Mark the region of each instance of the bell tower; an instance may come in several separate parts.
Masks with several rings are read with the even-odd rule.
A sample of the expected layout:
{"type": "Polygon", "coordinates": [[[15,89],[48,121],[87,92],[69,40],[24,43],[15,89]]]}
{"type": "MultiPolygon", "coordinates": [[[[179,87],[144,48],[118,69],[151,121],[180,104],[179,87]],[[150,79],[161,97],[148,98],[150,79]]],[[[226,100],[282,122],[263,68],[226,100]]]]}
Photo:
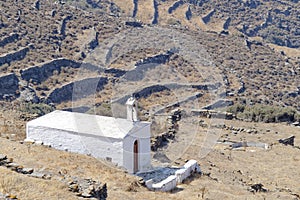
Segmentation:
{"type": "Polygon", "coordinates": [[[132,96],[127,100],[126,104],[127,108],[127,120],[134,121],[139,121],[138,116],[138,104],[136,99],[132,96]]]}

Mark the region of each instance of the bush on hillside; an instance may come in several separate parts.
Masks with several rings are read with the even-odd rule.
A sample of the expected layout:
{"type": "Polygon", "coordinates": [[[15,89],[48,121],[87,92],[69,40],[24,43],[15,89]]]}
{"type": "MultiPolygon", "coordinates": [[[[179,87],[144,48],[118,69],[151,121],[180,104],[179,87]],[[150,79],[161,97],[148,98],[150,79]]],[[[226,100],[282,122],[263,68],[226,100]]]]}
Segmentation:
{"type": "Polygon", "coordinates": [[[36,114],[37,116],[41,116],[51,112],[55,110],[55,108],[47,104],[43,103],[25,103],[21,105],[21,111],[27,113],[32,114],[36,114]]]}
{"type": "Polygon", "coordinates": [[[268,123],[273,122],[290,122],[299,121],[300,119],[300,115],[295,108],[291,107],[286,107],[274,106],[258,104],[252,105],[235,104],[235,105],[229,107],[227,111],[232,113],[236,115],[239,119],[247,120],[257,122],[264,122],[268,123]]]}

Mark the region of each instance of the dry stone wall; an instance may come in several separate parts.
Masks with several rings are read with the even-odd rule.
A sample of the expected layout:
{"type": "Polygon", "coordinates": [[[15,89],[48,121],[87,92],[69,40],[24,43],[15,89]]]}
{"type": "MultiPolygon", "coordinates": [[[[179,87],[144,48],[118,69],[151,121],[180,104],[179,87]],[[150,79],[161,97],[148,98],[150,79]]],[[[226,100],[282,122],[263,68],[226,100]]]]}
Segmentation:
{"type": "Polygon", "coordinates": [[[8,34],[10,35],[6,37],[1,40],[0,41],[0,47],[3,47],[9,43],[11,43],[19,39],[19,34],[15,33],[10,33],[12,34],[8,34]]]}
{"type": "Polygon", "coordinates": [[[49,101],[47,102],[56,103],[60,103],[64,101],[72,100],[76,100],[93,94],[97,91],[99,91],[103,89],[104,85],[108,83],[108,78],[98,77],[94,78],[89,78],[67,84],[59,88],[54,89],[49,95],[47,99],[49,101]]]}
{"type": "Polygon", "coordinates": [[[23,80],[30,81],[30,80],[34,81],[38,83],[41,83],[47,79],[51,76],[52,76],[54,71],[56,70],[59,72],[61,71],[62,67],[64,67],[68,66],[74,68],[79,68],[81,65],[82,64],[75,61],[63,58],[58,58],[60,59],[53,60],[45,63],[38,66],[31,67],[24,70],[21,70],[21,76],[23,80]]]}
{"type": "Polygon", "coordinates": [[[170,141],[168,140],[172,140],[175,138],[177,130],[178,130],[178,123],[176,122],[180,121],[181,117],[182,114],[180,109],[174,109],[168,117],[167,120],[168,124],[167,131],[156,136],[151,138],[151,149],[152,151],[156,151],[160,148],[167,144],[170,141]]]}
{"type": "Polygon", "coordinates": [[[17,91],[19,88],[19,80],[15,74],[13,73],[6,75],[0,77],[0,99],[4,99],[15,98],[17,95],[17,91]]]}
{"type": "Polygon", "coordinates": [[[159,13],[158,8],[159,4],[157,0],[153,0],[154,13],[153,17],[152,24],[157,24],[158,22],[159,13]]]}
{"type": "Polygon", "coordinates": [[[0,66],[7,63],[8,64],[12,63],[10,62],[21,60],[25,58],[27,54],[33,46],[31,44],[30,46],[22,48],[20,50],[12,52],[2,55],[0,55],[0,66]]]}
{"type": "Polygon", "coordinates": [[[72,19],[72,16],[70,15],[65,17],[64,17],[61,23],[60,35],[64,37],[66,36],[66,26],[68,21],[72,19]]]}

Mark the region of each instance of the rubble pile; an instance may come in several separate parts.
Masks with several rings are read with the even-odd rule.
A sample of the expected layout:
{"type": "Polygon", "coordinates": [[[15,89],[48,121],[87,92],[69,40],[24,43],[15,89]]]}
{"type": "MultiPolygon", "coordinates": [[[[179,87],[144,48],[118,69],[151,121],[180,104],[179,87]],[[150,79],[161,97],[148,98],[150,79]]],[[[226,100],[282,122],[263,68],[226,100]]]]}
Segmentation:
{"type": "Polygon", "coordinates": [[[73,180],[68,183],[69,187],[69,191],[75,192],[77,196],[85,198],[95,198],[99,200],[105,200],[107,197],[107,188],[106,184],[103,184],[99,182],[95,181],[91,179],[80,179],[75,177],[73,180]]]}

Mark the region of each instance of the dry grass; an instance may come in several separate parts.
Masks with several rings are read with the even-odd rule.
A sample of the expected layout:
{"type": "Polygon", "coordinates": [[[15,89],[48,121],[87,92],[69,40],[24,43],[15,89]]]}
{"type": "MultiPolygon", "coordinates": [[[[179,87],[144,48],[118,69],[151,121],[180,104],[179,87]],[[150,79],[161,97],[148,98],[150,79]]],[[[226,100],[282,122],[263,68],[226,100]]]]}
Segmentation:
{"type": "MultiPolygon", "coordinates": [[[[272,149],[265,151],[244,149],[246,151],[230,151],[223,145],[217,145],[206,158],[199,158],[199,152],[207,135],[207,130],[194,127],[190,124],[181,125],[181,133],[165,152],[168,157],[182,163],[186,159],[198,159],[204,171],[211,173],[211,177],[204,176],[194,180],[187,185],[183,184],[172,193],[151,192],[134,184],[137,178],[125,173],[105,162],[87,156],[58,151],[40,146],[28,146],[0,138],[0,153],[5,154],[24,166],[51,172],[54,176],[53,180],[40,180],[16,173],[1,167],[0,172],[0,192],[15,194],[22,199],[75,199],[74,194],[69,193],[65,185],[60,179],[64,176],[78,176],[84,178],[92,178],[108,184],[109,199],[199,199],[203,198],[216,199],[262,199],[266,197],[273,199],[294,199],[286,188],[299,195],[299,150],[286,146],[274,145],[272,149]],[[253,194],[247,191],[249,184],[262,182],[271,192],[264,194],[253,194]],[[236,170],[241,170],[243,175],[236,175],[236,170]],[[133,187],[131,191],[127,191],[131,186],[133,182],[133,187]]],[[[175,1],[167,1],[159,6],[159,24],[164,25],[173,20],[178,20],[182,25],[191,28],[187,32],[197,38],[208,50],[228,78],[231,85],[229,89],[237,89],[240,85],[237,73],[246,81],[247,90],[244,96],[248,99],[258,99],[257,93],[266,93],[271,99],[274,92],[292,90],[297,84],[297,77],[291,78],[287,75],[268,75],[275,70],[268,66],[280,66],[276,70],[284,74],[288,74],[283,57],[266,46],[253,46],[251,52],[244,47],[244,38],[240,37],[241,33],[234,29],[234,33],[224,37],[220,37],[213,34],[194,32],[198,27],[206,31],[219,31],[224,21],[213,20],[206,25],[201,22],[200,16],[194,16],[189,22],[185,17],[187,5],[182,6],[170,15],[167,10],[175,1]],[[264,89],[260,86],[266,86],[270,80],[274,81],[276,87],[269,89],[264,89]],[[258,69],[265,70],[266,76],[251,73],[258,69]],[[232,74],[231,69],[237,72],[232,74]]],[[[68,13],[61,9],[53,20],[39,21],[46,5],[39,13],[31,9],[32,1],[19,2],[19,7],[9,1],[5,1],[10,9],[2,8],[7,11],[4,17],[4,22],[8,22],[7,16],[12,16],[10,20],[12,24],[8,29],[4,28],[2,34],[13,32],[15,14],[20,7],[24,8],[23,13],[29,12],[27,16],[22,16],[26,23],[21,24],[20,30],[25,30],[29,33],[18,42],[9,44],[0,50],[2,54],[33,41],[37,49],[31,51],[24,60],[15,62],[10,65],[3,65],[4,72],[14,71],[18,74],[19,69],[34,65],[51,59],[56,55],[71,58],[86,40],[88,36],[87,31],[82,31],[83,26],[90,28],[101,21],[104,25],[95,27],[100,31],[100,41],[112,36],[117,25],[113,23],[116,18],[106,22],[103,16],[87,16],[84,12],[72,10],[75,18],[68,23],[67,34],[69,34],[63,42],[61,52],[56,52],[57,45],[36,37],[36,27],[42,30],[45,36],[49,36],[48,31],[53,31],[53,26],[59,27],[62,17],[68,13]]],[[[296,135],[296,145],[300,144],[299,129],[281,124],[274,124],[246,123],[238,121],[229,121],[233,126],[256,127],[259,131],[258,135],[240,134],[234,135],[225,130],[222,134],[228,134],[227,139],[238,141],[258,141],[271,143],[292,134],[296,135]],[[272,129],[271,133],[266,133],[266,129],[272,129]]],[[[0,136],[15,139],[23,139],[25,135],[25,122],[19,119],[19,112],[4,110],[0,125],[0,136]]],[[[156,54],[155,49],[143,49],[138,52],[130,52],[131,56],[121,58],[110,66],[117,68],[128,69],[139,59],[156,54]]],[[[176,92],[187,95],[184,91],[173,91],[169,93],[152,94],[149,98],[140,100],[146,109],[156,104],[165,104],[173,100],[176,92]]],[[[82,105],[107,102],[115,95],[113,85],[107,85],[104,90],[92,97],[75,103],[82,105]]],[[[50,86],[52,90],[75,79],[76,69],[50,78],[42,84],[50,86]]],[[[138,18],[147,23],[151,22],[153,15],[153,1],[139,0],[138,18]]],[[[185,66],[176,74],[180,80],[194,81],[202,78],[185,66]]],[[[133,4],[132,0],[113,0],[128,16],[132,16],[133,4]]],[[[149,73],[149,83],[157,83],[160,78],[171,80],[175,79],[172,74],[165,73],[164,77],[160,76],[159,69],[149,73]]],[[[283,51],[290,57],[299,57],[299,50],[268,44],[277,51],[283,51]]],[[[132,86],[125,85],[123,93],[130,89],[141,88],[146,85],[137,84],[132,86]]],[[[63,102],[58,108],[72,107],[72,102],[63,102]]],[[[201,99],[199,104],[209,100],[208,94],[201,99]]],[[[49,6],[46,10],[49,14],[54,7],[49,6]]]]}
{"type": "Polygon", "coordinates": [[[289,57],[296,58],[300,56],[300,49],[295,48],[291,48],[277,45],[269,43],[268,45],[272,48],[273,48],[277,51],[282,51],[289,57]]]}
{"type": "Polygon", "coordinates": [[[151,0],[139,0],[138,7],[137,15],[138,19],[139,19],[144,22],[147,23],[151,24],[153,18],[154,12],[153,1],[151,0]]]}
{"type": "Polygon", "coordinates": [[[38,200],[47,199],[54,199],[52,200],[62,199],[73,200],[74,198],[74,194],[66,192],[67,190],[67,186],[59,181],[55,180],[42,180],[35,178],[28,177],[24,175],[18,174],[7,169],[0,167],[0,192],[4,194],[8,194],[15,195],[21,199],[34,199],[38,200]]]}
{"type": "MultiPolygon", "coordinates": [[[[300,194],[298,183],[299,171],[297,167],[300,159],[299,150],[288,146],[274,145],[270,150],[250,149],[243,151],[229,151],[226,145],[216,145],[206,158],[199,158],[199,151],[206,137],[206,129],[194,127],[197,123],[188,123],[189,119],[180,122],[179,131],[176,137],[176,142],[171,142],[165,152],[170,159],[183,164],[185,159],[196,159],[200,162],[203,172],[212,174],[208,176],[195,177],[186,184],[179,185],[177,189],[170,193],[152,192],[135,184],[138,178],[128,174],[106,162],[88,156],[71,153],[34,145],[30,147],[5,139],[0,139],[0,152],[25,167],[31,167],[49,172],[53,175],[51,180],[42,180],[15,173],[2,167],[0,169],[0,192],[16,194],[20,199],[73,199],[77,197],[68,191],[62,178],[73,176],[84,178],[91,178],[108,184],[108,199],[187,199],[199,199],[203,198],[218,199],[259,199],[265,197],[273,198],[277,196],[287,199],[292,199],[292,195],[287,190],[281,191],[278,189],[287,188],[296,194],[300,194]],[[261,183],[271,192],[253,194],[247,191],[249,185],[254,183],[261,183]]],[[[287,137],[294,133],[296,137],[295,144],[300,145],[298,128],[280,124],[249,123],[237,121],[224,121],[229,126],[258,129],[258,134],[240,133],[236,135],[232,134],[228,131],[222,131],[221,136],[228,134],[227,139],[235,141],[255,141],[266,142],[270,144],[281,138],[287,137]],[[267,133],[267,129],[272,130],[267,133]]]]}
{"type": "Polygon", "coordinates": [[[9,110],[3,110],[2,108],[2,112],[0,118],[0,136],[3,137],[9,138],[13,140],[19,140],[24,138],[25,136],[25,123],[24,121],[20,119],[21,112],[13,108],[12,110],[8,109],[9,110]]]}
{"type": "Polygon", "coordinates": [[[40,146],[31,146],[29,150],[27,146],[1,139],[1,153],[14,158],[14,162],[18,163],[22,163],[23,166],[32,167],[37,170],[43,169],[43,171],[50,172],[54,177],[50,180],[42,180],[28,177],[25,175],[18,174],[6,169],[0,168],[4,172],[0,174],[1,185],[2,191],[6,193],[9,192],[15,194],[22,199],[61,199],[59,197],[67,199],[73,199],[76,197],[67,190],[66,184],[62,182],[63,175],[65,177],[75,176],[83,178],[92,178],[95,180],[99,180],[103,183],[107,183],[110,191],[110,197],[114,197],[114,189],[116,193],[124,191],[127,186],[138,179],[129,176],[122,171],[115,168],[109,163],[103,162],[87,156],[74,154],[55,150],[40,146]],[[39,197],[42,192],[44,196],[39,198],[39,197]],[[36,190],[33,192],[33,187],[36,190]]]}
{"type": "Polygon", "coordinates": [[[115,2],[117,6],[119,6],[122,11],[124,11],[127,16],[132,16],[133,10],[133,1],[131,0],[113,0],[114,4],[115,2]]]}

